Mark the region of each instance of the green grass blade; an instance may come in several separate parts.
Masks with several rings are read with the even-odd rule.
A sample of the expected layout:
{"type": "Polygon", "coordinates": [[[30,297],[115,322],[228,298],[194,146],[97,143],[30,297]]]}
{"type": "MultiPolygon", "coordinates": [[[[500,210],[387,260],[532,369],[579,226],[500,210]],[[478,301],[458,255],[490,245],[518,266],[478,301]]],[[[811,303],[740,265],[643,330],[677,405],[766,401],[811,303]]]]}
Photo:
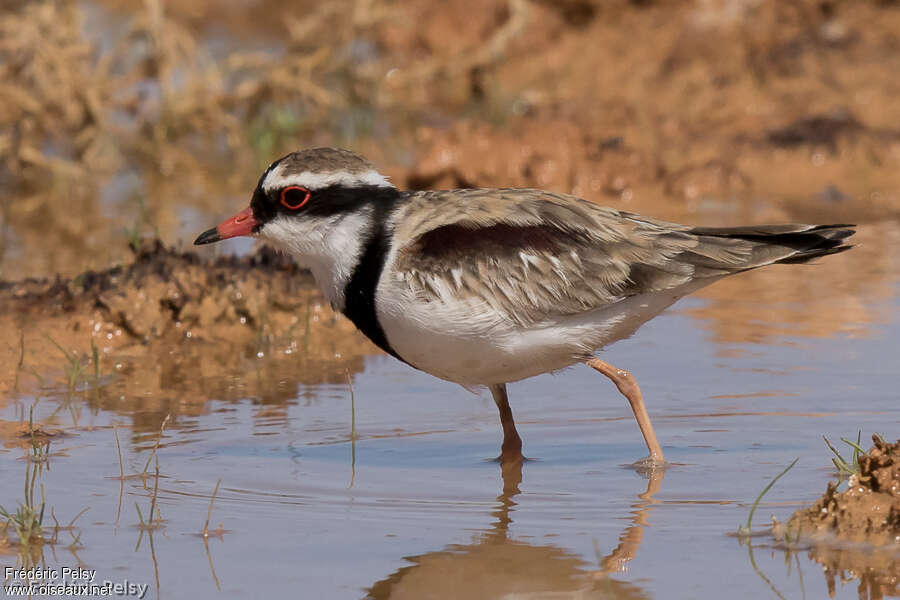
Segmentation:
{"type": "Polygon", "coordinates": [[[855,453],[854,458],[858,458],[859,455],[865,455],[867,451],[861,447],[858,443],[852,441],[841,437],[841,440],[853,448],[855,453]]]}
{"type": "Polygon", "coordinates": [[[745,528],[745,531],[749,534],[751,530],[753,516],[758,505],[764,496],[782,476],[786,474],[799,460],[798,456],[793,462],[780,473],[774,477],[764,489],[763,489],[754,502],[751,508],[745,528]]]}
{"type": "Polygon", "coordinates": [[[835,455],[841,462],[845,462],[839,451],[833,446],[825,435],[822,435],[823,439],[828,447],[835,455]]]}

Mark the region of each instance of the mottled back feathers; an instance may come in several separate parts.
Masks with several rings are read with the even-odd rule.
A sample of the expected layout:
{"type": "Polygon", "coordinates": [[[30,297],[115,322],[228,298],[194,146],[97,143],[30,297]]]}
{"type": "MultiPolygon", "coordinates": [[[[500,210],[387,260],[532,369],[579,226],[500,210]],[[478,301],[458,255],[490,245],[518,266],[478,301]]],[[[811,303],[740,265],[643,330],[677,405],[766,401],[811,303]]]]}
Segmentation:
{"type": "Polygon", "coordinates": [[[528,189],[477,189],[410,193],[394,220],[396,239],[409,241],[398,250],[395,270],[415,294],[424,302],[482,301],[519,325],[535,324],[552,318],[593,311],[635,295],[671,290],[700,278],[714,278],[778,262],[800,262],[849,248],[840,242],[853,232],[846,226],[793,225],[722,229],[685,227],[599,206],[576,197],[528,189]]]}

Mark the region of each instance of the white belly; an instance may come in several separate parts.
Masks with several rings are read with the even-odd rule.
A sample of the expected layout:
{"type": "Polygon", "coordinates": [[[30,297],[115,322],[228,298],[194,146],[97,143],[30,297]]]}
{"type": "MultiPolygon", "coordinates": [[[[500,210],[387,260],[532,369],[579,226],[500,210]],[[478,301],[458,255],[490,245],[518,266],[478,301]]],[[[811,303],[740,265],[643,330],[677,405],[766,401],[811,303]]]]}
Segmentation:
{"type": "Polygon", "coordinates": [[[571,316],[553,318],[541,324],[524,328],[505,318],[487,305],[476,301],[460,302],[423,302],[399,285],[383,280],[376,293],[377,315],[390,345],[402,358],[415,367],[441,378],[468,386],[506,383],[561,369],[582,361],[600,348],[631,335],[645,322],[665,309],[683,296],[711,283],[713,279],[693,283],[665,292],[635,296],[593,311],[571,316]]]}

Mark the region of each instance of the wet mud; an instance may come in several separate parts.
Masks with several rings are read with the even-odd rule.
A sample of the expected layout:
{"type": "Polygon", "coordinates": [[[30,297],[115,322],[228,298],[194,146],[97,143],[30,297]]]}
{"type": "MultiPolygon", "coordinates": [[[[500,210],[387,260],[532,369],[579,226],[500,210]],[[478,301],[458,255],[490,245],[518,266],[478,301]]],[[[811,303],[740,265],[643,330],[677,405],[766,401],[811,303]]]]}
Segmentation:
{"type": "MultiPolygon", "coordinates": [[[[73,364],[82,374],[73,386],[83,390],[99,374],[108,403],[128,411],[128,404],[116,402],[119,396],[150,398],[190,392],[182,402],[204,406],[210,397],[235,398],[257,394],[269,401],[293,397],[297,383],[346,383],[349,376],[362,370],[364,356],[379,353],[351,324],[333,313],[307,274],[281,255],[264,248],[245,257],[200,258],[194,253],[177,251],[150,240],[135,252],[131,263],[99,271],[87,271],[73,278],[60,277],[0,283],[0,321],[5,332],[0,343],[0,394],[24,393],[51,384],[65,385],[73,364]],[[265,371],[255,378],[232,377],[265,356],[265,371]]],[[[166,413],[164,407],[159,407],[155,427],[166,413]]]]}
{"type": "Polygon", "coordinates": [[[789,561],[792,553],[804,552],[822,567],[829,595],[833,596],[839,584],[856,582],[859,598],[880,598],[900,596],[900,441],[891,443],[873,434],[873,447],[858,459],[858,473],[850,475],[844,491],[837,491],[842,482],[828,482],[826,492],[811,506],[798,510],[783,525],[776,521],[772,532],[789,561]]]}
{"type": "Polygon", "coordinates": [[[872,437],[874,445],[867,454],[860,456],[858,462],[859,472],[850,476],[846,491],[838,492],[838,483],[830,482],[824,495],[808,509],[796,512],[790,519],[788,527],[808,535],[822,534],[845,541],[879,544],[900,544],[900,441],[890,444],[876,435],[872,437]]]}

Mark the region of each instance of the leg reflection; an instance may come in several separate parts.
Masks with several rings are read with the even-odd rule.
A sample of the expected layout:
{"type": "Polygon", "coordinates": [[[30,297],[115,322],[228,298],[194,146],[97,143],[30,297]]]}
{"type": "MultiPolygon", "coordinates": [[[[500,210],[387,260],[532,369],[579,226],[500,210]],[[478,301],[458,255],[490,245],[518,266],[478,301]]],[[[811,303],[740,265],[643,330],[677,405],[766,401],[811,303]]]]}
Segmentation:
{"type": "Polygon", "coordinates": [[[652,506],[659,502],[652,498],[659,490],[666,471],[657,469],[650,472],[646,491],[638,495],[638,499],[632,506],[632,523],[619,537],[619,545],[605,556],[599,559],[601,570],[594,576],[603,577],[611,573],[615,573],[624,571],[628,562],[635,557],[642,543],[644,530],[652,506]]]}
{"type": "Polygon", "coordinates": [[[501,463],[501,473],[503,484],[502,493],[497,496],[497,508],[491,513],[495,520],[491,527],[491,530],[485,533],[486,538],[493,538],[493,542],[505,540],[507,536],[509,525],[512,521],[511,514],[515,509],[516,503],[513,498],[521,492],[519,486],[522,481],[522,461],[501,463]]]}

